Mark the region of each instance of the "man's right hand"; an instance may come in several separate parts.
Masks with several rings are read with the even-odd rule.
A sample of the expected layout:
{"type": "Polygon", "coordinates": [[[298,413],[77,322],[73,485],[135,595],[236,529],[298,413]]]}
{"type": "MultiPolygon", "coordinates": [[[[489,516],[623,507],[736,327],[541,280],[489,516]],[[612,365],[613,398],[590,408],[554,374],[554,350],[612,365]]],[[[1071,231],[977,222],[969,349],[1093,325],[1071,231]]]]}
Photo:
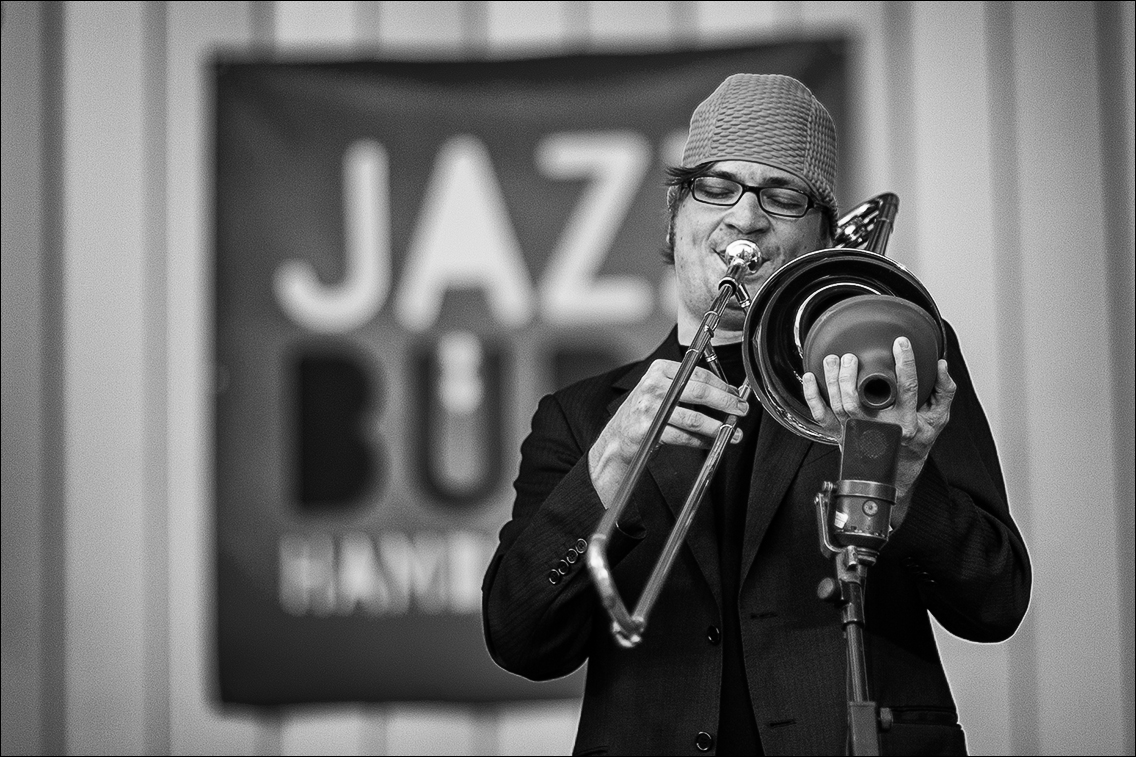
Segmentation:
{"type": "MultiPolygon", "coordinates": [[[[589,451],[589,470],[593,484],[604,506],[608,507],[614,500],[617,489],[629,470],[631,462],[646,437],[650,426],[679,368],[679,362],[660,359],[654,361],[645,374],[605,427],[589,451]]],[[[697,367],[683,390],[679,402],[692,407],[679,405],[675,407],[660,439],[660,443],[703,448],[708,448],[722,423],[699,409],[703,408],[731,415],[745,415],[749,410],[749,404],[738,397],[735,389],[708,370],[697,367]]],[[[738,428],[731,439],[731,444],[741,441],[742,433],[738,428]]]]}

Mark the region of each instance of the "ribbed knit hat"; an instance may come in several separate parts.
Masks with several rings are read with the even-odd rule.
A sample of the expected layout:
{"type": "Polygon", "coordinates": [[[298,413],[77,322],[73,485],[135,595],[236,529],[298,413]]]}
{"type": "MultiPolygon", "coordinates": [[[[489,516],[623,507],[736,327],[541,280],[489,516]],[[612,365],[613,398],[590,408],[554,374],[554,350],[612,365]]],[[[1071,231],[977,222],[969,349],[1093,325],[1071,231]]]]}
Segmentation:
{"type": "Polygon", "coordinates": [[[830,114],[805,85],[791,77],[772,74],[735,74],[728,77],[693,113],[682,160],[682,167],[692,168],[709,161],[740,160],[764,163],[790,172],[806,182],[819,202],[830,207],[836,215],[837,205],[834,190],[836,178],[836,130],[830,114]]]}

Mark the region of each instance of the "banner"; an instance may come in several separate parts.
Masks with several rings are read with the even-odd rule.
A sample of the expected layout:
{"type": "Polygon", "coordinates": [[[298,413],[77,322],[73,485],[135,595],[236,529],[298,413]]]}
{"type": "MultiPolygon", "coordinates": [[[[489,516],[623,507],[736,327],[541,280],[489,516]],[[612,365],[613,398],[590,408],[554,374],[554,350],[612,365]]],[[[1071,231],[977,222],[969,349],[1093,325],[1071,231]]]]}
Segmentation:
{"type": "Polygon", "coordinates": [[[675,321],[673,273],[661,260],[666,218],[662,169],[678,162],[691,112],[727,75],[738,72],[789,74],[806,83],[844,126],[844,45],[837,40],[664,54],[604,55],[479,62],[301,62],[224,60],[216,64],[216,358],[217,653],[222,701],[263,704],[347,701],[484,701],[578,696],[582,675],[537,684],[497,669],[484,649],[479,589],[500,528],[509,518],[520,445],[541,394],[648,353],[675,321]]]}

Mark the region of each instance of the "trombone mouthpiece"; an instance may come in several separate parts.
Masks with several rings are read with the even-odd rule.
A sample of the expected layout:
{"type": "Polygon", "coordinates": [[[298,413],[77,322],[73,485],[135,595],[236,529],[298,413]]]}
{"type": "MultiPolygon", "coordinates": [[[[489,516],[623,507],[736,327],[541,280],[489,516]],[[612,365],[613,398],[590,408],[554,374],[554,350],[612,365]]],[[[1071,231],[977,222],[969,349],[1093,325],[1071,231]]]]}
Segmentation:
{"type": "Polygon", "coordinates": [[[749,240],[734,240],[724,250],[727,267],[737,263],[744,263],[748,272],[753,273],[759,268],[764,259],[757,245],[749,240]]]}

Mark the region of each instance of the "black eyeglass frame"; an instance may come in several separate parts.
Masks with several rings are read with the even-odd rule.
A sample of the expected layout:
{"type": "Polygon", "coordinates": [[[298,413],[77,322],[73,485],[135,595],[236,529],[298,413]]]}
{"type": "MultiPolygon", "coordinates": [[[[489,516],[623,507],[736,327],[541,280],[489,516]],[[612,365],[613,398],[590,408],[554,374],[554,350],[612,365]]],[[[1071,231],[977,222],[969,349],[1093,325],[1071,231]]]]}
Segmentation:
{"type": "Polygon", "coordinates": [[[748,185],[726,176],[709,174],[691,178],[687,181],[688,189],[695,200],[704,204],[720,207],[734,207],[748,191],[754,193],[762,210],[771,215],[779,217],[796,219],[804,217],[813,207],[826,207],[817,201],[808,193],[792,187],[781,185],[768,185],[760,186],[748,185]],[[789,191],[804,196],[806,200],[806,204],[799,215],[793,215],[767,208],[762,193],[767,190],[789,191]],[[700,198],[695,190],[695,185],[702,179],[709,179],[731,183],[741,188],[736,198],[731,202],[721,202],[700,198]]]}

